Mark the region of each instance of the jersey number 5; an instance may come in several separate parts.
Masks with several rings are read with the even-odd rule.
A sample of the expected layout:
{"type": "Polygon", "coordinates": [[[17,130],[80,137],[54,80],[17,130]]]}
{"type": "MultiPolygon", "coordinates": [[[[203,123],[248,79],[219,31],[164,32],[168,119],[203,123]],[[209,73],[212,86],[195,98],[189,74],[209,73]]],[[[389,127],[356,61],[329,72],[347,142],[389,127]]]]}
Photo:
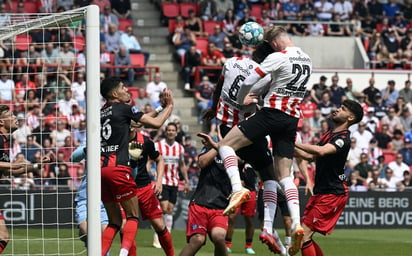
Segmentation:
{"type": "Polygon", "coordinates": [[[110,119],[106,119],[101,129],[102,129],[102,133],[101,133],[103,138],[106,140],[107,140],[111,137],[112,131],[111,125],[110,123],[110,119]]]}
{"type": "Polygon", "coordinates": [[[234,80],[231,86],[230,87],[229,92],[229,96],[231,100],[236,101],[237,99],[237,95],[239,91],[240,87],[240,83],[244,81],[245,79],[245,77],[241,75],[238,75],[234,80]]]}
{"type": "Polygon", "coordinates": [[[292,69],[292,74],[296,74],[295,78],[290,81],[286,86],[286,89],[293,91],[303,92],[306,91],[306,85],[309,79],[311,72],[310,66],[308,65],[293,64],[292,69]],[[302,75],[306,77],[304,79],[299,85],[298,83],[300,80],[302,75]]]}

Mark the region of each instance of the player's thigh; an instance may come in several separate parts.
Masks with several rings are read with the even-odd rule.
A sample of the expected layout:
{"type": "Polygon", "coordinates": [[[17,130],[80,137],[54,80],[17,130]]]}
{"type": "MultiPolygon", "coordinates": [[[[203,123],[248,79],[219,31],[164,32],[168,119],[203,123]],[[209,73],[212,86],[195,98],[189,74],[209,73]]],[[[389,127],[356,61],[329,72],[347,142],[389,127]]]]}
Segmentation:
{"type": "Polygon", "coordinates": [[[278,180],[282,180],[283,178],[290,177],[290,170],[294,159],[285,157],[278,156],[274,156],[274,159],[275,171],[278,178],[278,180]]]}
{"type": "Polygon", "coordinates": [[[120,208],[117,202],[105,202],[104,205],[109,219],[109,223],[115,224],[119,226],[121,226],[122,222],[122,216],[120,208]]]}
{"type": "Polygon", "coordinates": [[[138,217],[138,201],[137,196],[121,201],[120,203],[122,207],[124,210],[126,217],[138,217]]]}
{"type": "Polygon", "coordinates": [[[234,126],[219,143],[219,146],[228,146],[232,147],[235,151],[249,145],[253,142],[247,138],[237,126],[234,126]]]}

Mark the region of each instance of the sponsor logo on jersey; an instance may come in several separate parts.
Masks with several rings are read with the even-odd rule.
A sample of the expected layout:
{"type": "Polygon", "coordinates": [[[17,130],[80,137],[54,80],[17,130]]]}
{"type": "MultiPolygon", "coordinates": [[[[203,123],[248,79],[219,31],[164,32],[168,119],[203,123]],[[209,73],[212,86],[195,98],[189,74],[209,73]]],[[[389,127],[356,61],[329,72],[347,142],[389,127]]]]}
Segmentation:
{"type": "MultiPolygon", "coordinates": [[[[244,68],[237,63],[234,63],[233,68],[237,68],[238,69],[243,73],[247,74],[248,76],[250,75],[250,71],[249,70],[244,68]]],[[[250,64],[249,68],[250,70],[250,66],[251,66],[250,64]]]]}
{"type": "Polygon", "coordinates": [[[335,141],[335,144],[340,148],[342,148],[344,144],[344,141],[341,139],[339,139],[335,141]]]}
{"type": "Polygon", "coordinates": [[[134,105],[131,109],[132,113],[135,114],[139,112],[139,111],[134,105]]]}

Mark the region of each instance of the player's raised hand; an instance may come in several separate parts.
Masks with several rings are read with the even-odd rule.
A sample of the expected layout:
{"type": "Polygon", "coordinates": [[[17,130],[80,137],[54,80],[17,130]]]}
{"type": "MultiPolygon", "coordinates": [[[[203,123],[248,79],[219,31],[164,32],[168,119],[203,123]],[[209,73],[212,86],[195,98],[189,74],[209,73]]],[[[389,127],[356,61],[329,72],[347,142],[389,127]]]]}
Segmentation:
{"type": "Polygon", "coordinates": [[[173,98],[172,93],[170,89],[165,88],[162,93],[161,104],[162,107],[165,107],[169,105],[173,105],[173,98]]]}
{"type": "Polygon", "coordinates": [[[218,148],[218,144],[214,141],[212,137],[205,133],[198,133],[197,136],[202,138],[201,143],[202,141],[202,144],[206,147],[211,147],[216,149],[218,148]]]}
{"type": "Polygon", "coordinates": [[[204,113],[202,117],[203,120],[208,121],[213,120],[211,119],[215,118],[216,114],[216,110],[212,109],[213,108],[208,108],[204,113]]]}
{"type": "Polygon", "coordinates": [[[243,104],[246,105],[254,104],[258,103],[258,97],[260,97],[256,94],[254,93],[250,93],[249,94],[248,93],[244,99],[244,100],[243,104]]]}

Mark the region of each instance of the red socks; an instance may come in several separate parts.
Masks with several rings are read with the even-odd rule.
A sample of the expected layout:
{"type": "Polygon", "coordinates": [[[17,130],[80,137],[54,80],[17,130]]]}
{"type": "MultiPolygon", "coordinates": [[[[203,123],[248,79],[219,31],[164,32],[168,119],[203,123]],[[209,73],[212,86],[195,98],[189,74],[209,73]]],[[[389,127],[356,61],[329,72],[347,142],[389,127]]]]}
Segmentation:
{"type": "Polygon", "coordinates": [[[303,244],[301,250],[302,256],[324,256],[322,251],[318,244],[314,241],[313,240],[309,240],[303,244]]]}
{"type": "Polygon", "coordinates": [[[138,218],[134,217],[129,217],[126,222],[123,228],[123,235],[121,247],[123,250],[123,248],[129,251],[132,247],[133,243],[135,243],[135,240],[137,233],[139,221],[138,218]]]}
{"type": "Polygon", "coordinates": [[[113,240],[117,233],[120,229],[121,228],[116,225],[112,224],[109,224],[104,230],[102,234],[102,256],[105,256],[109,250],[113,241],[113,240]]]}
{"type": "Polygon", "coordinates": [[[171,235],[168,229],[165,226],[164,230],[156,234],[158,234],[159,241],[164,251],[167,256],[174,256],[174,248],[171,235]]]}

